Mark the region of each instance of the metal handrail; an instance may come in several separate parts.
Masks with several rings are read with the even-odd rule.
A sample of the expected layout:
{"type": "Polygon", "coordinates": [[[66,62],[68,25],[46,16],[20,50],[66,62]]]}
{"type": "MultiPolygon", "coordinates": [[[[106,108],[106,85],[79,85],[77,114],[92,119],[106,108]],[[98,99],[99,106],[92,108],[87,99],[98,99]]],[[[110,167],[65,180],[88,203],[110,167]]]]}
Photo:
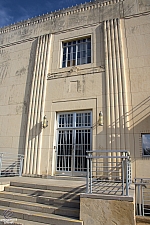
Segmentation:
{"type": "Polygon", "coordinates": [[[131,181],[131,161],[130,154],[128,151],[124,150],[96,150],[92,151],[87,151],[87,157],[86,155],[87,161],[87,187],[86,191],[91,194],[95,192],[98,193],[102,192],[104,194],[110,194],[115,193],[128,196],[129,194],[129,188],[131,181]],[[98,156],[97,153],[101,153],[98,156]],[[117,154],[120,153],[120,155],[117,154]]]}
{"type": "Polygon", "coordinates": [[[4,177],[17,176],[22,176],[23,163],[24,159],[24,155],[20,154],[16,154],[10,153],[1,152],[0,155],[0,177],[4,177]]]}
{"type": "Polygon", "coordinates": [[[86,152],[88,153],[92,153],[95,152],[93,153],[98,152],[104,152],[102,153],[108,152],[106,153],[111,152],[115,152],[122,153],[126,153],[130,155],[130,152],[126,150],[93,150],[95,151],[91,150],[86,152]]]}

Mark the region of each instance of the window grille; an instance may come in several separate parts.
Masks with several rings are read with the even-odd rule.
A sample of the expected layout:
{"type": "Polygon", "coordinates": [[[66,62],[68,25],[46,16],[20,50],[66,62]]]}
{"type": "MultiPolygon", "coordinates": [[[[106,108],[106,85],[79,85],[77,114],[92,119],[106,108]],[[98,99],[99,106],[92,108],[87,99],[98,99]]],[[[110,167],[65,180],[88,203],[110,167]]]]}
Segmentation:
{"type": "Polygon", "coordinates": [[[74,113],[62,113],[58,114],[57,121],[57,153],[56,172],[58,173],[62,173],[66,174],[70,172],[73,175],[79,173],[81,175],[86,172],[87,168],[87,162],[86,158],[87,154],[87,151],[91,150],[91,128],[92,124],[91,119],[91,112],[78,112],[74,113]]]}

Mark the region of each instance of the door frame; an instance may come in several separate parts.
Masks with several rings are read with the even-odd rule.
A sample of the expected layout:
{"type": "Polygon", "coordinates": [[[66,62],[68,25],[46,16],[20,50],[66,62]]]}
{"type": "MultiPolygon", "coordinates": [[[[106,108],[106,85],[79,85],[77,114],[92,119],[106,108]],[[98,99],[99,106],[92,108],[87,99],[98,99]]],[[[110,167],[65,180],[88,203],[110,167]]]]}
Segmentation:
{"type": "Polygon", "coordinates": [[[56,142],[55,159],[55,173],[56,175],[71,176],[86,176],[86,171],[75,171],[75,148],[76,144],[75,143],[75,139],[76,131],[79,130],[90,130],[90,150],[92,150],[92,110],[83,110],[81,111],[77,111],[59,112],[57,113],[56,118],[57,123],[56,128],[56,142]],[[63,170],[61,171],[57,170],[57,159],[58,141],[58,132],[61,130],[72,130],[72,137],[73,141],[72,146],[73,144],[73,150],[71,156],[71,171],[67,171],[63,170]],[[74,116],[78,113],[90,113],[90,126],[84,126],[78,127],[74,126],[76,123],[76,116],[74,116]],[[59,115],[64,115],[67,114],[73,114],[73,127],[66,127],[60,128],[58,127],[59,123],[59,115]]]}

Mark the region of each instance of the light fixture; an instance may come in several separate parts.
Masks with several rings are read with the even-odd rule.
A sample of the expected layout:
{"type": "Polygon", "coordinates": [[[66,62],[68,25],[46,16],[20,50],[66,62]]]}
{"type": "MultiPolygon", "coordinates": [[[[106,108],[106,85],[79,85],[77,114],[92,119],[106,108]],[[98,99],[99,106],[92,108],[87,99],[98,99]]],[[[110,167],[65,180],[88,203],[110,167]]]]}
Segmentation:
{"type": "Polygon", "coordinates": [[[43,122],[42,127],[45,128],[48,126],[48,121],[46,115],[43,117],[43,122]]]}
{"type": "Polygon", "coordinates": [[[98,125],[100,126],[103,126],[103,114],[101,110],[99,113],[98,125]]]}

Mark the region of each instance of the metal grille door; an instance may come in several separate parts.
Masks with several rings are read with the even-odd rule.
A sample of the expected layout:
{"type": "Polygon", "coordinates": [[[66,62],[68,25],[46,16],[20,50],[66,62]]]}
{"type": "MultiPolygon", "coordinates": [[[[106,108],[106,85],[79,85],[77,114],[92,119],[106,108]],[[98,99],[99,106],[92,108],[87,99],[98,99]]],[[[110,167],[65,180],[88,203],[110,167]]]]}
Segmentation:
{"type": "Polygon", "coordinates": [[[72,113],[58,114],[58,119],[57,121],[58,125],[57,132],[58,136],[57,143],[57,155],[56,160],[57,158],[56,167],[56,174],[72,175],[79,176],[85,175],[87,169],[87,165],[86,156],[87,155],[86,151],[91,150],[91,112],[79,112],[75,113],[72,113]]]}

